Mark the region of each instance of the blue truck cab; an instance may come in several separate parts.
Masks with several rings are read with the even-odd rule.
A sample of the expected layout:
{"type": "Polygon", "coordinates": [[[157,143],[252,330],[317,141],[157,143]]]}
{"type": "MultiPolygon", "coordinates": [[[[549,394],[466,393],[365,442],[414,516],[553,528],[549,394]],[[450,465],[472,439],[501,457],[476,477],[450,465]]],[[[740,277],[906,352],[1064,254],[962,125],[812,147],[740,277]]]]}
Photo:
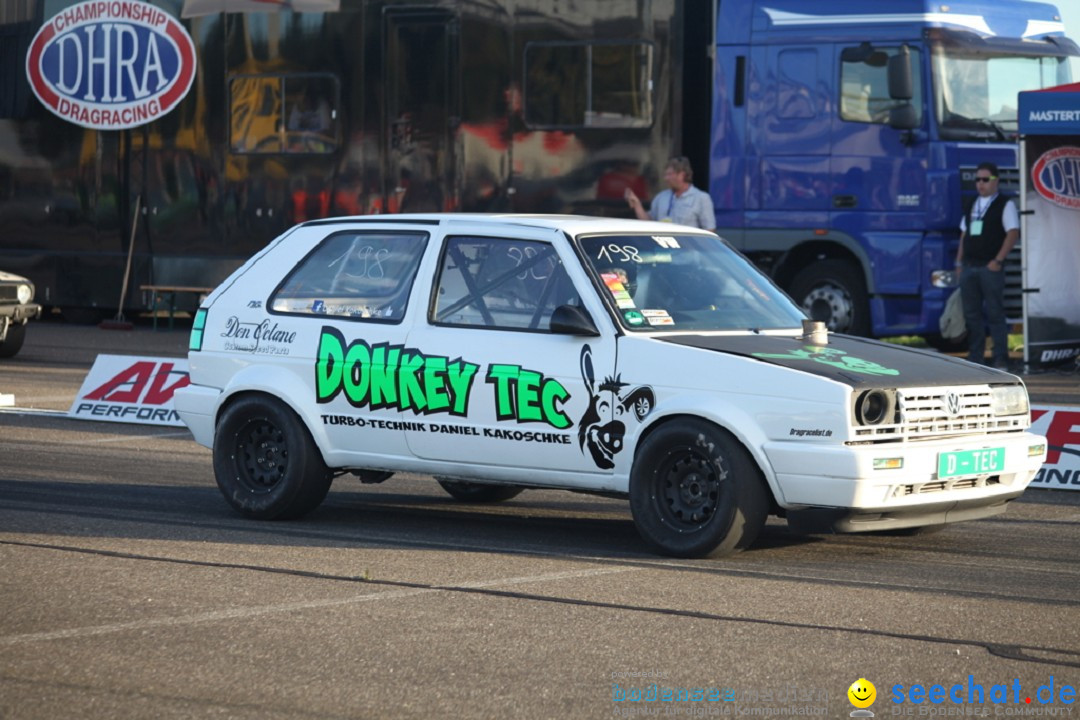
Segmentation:
{"type": "MultiPolygon", "coordinates": [[[[836,331],[877,336],[936,333],[944,304],[955,283],[954,268],[962,209],[974,194],[973,177],[976,164],[988,160],[1003,168],[1002,189],[1017,189],[1017,92],[1070,82],[1069,57],[1079,54],[1053,5],[1020,0],[968,1],[893,0],[887,3],[840,0],[719,0],[716,9],[709,188],[717,213],[717,230],[768,272],[813,317],[836,331]]],[[[1007,267],[1010,318],[1020,316],[1019,254],[1016,250],[1007,267]]]]}

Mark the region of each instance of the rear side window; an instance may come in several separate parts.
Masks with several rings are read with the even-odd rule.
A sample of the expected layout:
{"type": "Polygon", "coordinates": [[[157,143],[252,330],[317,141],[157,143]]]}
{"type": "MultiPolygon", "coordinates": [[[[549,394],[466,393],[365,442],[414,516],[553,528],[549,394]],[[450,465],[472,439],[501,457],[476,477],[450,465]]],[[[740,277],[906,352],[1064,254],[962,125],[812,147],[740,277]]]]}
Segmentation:
{"type": "Polygon", "coordinates": [[[452,237],[448,239],[443,256],[431,321],[437,324],[512,330],[550,332],[550,317],[555,308],[564,304],[581,305],[580,299],[553,246],[542,242],[497,238],[452,237]]]}
{"type": "Polygon", "coordinates": [[[408,298],[428,237],[426,233],[349,232],[330,235],[290,273],[271,298],[270,306],[271,312],[293,314],[329,316],[400,323],[406,310],[408,298]]]}

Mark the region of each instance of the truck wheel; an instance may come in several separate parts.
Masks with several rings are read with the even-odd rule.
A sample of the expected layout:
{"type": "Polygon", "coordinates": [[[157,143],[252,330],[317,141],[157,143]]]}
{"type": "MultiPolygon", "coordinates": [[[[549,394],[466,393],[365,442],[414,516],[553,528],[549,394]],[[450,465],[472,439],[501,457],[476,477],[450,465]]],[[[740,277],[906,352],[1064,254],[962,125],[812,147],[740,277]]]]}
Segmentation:
{"type": "Polygon", "coordinates": [[[463,482],[436,477],[438,482],[446,492],[459,501],[473,503],[491,503],[504,501],[514,498],[522,492],[523,488],[510,486],[463,482]]]}
{"type": "Polygon", "coordinates": [[[23,345],[25,339],[26,329],[26,324],[13,324],[8,327],[7,334],[3,342],[0,342],[0,358],[7,358],[14,357],[19,351],[23,345]]]}
{"type": "Polygon", "coordinates": [[[830,259],[813,263],[798,273],[791,283],[791,297],[804,309],[811,319],[824,322],[830,331],[855,335],[866,336],[870,333],[869,302],[864,279],[858,267],[849,261],[837,259],[830,259]]]}
{"type": "Polygon", "coordinates": [[[745,449],[727,432],[707,422],[699,420],[680,420],[666,424],[648,436],[637,451],[630,479],[630,505],[636,527],[647,544],[658,553],[678,557],[722,557],[750,547],[764,525],[769,509],[768,491],[758,468],[745,449]]]}
{"type": "Polygon", "coordinates": [[[332,481],[332,475],[307,429],[292,409],[275,399],[264,396],[247,396],[227,407],[217,426],[213,446],[213,465],[218,486],[225,498],[233,508],[243,515],[257,519],[290,519],[299,517],[316,508],[326,496],[332,481]]]}

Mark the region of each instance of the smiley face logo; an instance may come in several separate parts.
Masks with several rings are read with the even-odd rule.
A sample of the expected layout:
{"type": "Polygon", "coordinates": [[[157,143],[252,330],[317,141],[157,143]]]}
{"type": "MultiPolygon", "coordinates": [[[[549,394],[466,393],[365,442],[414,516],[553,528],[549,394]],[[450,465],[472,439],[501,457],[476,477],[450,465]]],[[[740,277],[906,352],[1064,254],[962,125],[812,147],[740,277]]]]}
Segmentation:
{"type": "Polygon", "coordinates": [[[862,709],[866,708],[873,704],[876,698],[876,689],[874,685],[864,678],[860,678],[851,685],[848,690],[848,697],[853,706],[862,709]]]}

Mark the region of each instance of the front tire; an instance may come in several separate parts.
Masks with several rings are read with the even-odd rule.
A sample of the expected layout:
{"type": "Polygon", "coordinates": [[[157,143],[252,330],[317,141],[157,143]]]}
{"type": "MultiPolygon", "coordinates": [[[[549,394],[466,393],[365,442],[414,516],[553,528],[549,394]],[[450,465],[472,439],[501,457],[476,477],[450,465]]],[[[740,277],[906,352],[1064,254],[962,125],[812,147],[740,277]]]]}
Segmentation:
{"type": "Polygon", "coordinates": [[[11,324],[8,328],[6,337],[0,344],[0,358],[8,358],[13,357],[19,352],[25,341],[26,329],[26,324],[11,324]]]}
{"type": "Polygon", "coordinates": [[[326,496],[332,481],[332,475],[307,429],[292,409],[275,399],[265,396],[246,396],[229,405],[218,422],[213,445],[213,463],[218,486],[228,503],[241,514],[254,519],[290,519],[297,518],[315,509],[326,496]]]}
{"type": "Polygon", "coordinates": [[[512,499],[521,493],[524,488],[501,485],[492,485],[452,480],[436,477],[436,479],[442,488],[455,499],[464,502],[482,504],[500,502],[512,499]]]}
{"type": "Polygon", "coordinates": [[[792,281],[790,295],[812,320],[824,322],[830,331],[867,337],[870,331],[869,304],[865,280],[859,267],[852,262],[838,259],[829,259],[815,262],[798,273],[792,281]]]}
{"type": "Polygon", "coordinates": [[[710,423],[699,420],[678,420],[662,426],[648,436],[637,451],[630,479],[630,505],[636,527],[647,544],[659,554],[689,558],[726,556],[747,548],[753,543],[765,522],[769,507],[768,492],[758,468],[745,449],[727,432],[710,423]]]}

